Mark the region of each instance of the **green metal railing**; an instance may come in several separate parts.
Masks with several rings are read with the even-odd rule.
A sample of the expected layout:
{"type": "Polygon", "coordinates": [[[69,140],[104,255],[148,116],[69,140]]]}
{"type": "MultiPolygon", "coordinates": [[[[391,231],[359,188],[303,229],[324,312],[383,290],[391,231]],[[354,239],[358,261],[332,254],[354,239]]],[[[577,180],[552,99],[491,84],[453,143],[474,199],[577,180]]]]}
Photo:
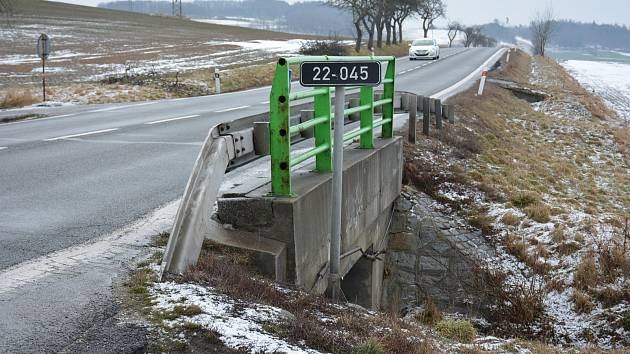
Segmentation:
{"type": "Polygon", "coordinates": [[[291,168],[296,165],[312,157],[316,158],[316,172],[332,172],[332,126],[333,116],[331,104],[332,87],[320,87],[304,91],[290,92],[289,70],[291,65],[311,61],[343,61],[347,62],[364,61],[374,61],[387,62],[387,68],[381,82],[384,91],[382,99],[374,102],[374,87],[366,86],[347,88],[350,92],[359,90],[360,100],[359,106],[346,109],[344,115],[360,113],[360,127],[344,134],[344,142],[359,137],[360,148],[373,149],[373,128],[381,127],[382,138],[393,138],[393,128],[395,80],[395,56],[375,56],[359,57],[305,56],[301,57],[282,58],[278,60],[270,97],[270,144],[272,191],[273,196],[291,196],[291,168]],[[314,98],[314,114],[312,119],[290,127],[290,101],[314,98]],[[315,140],[315,147],[303,153],[290,156],[291,135],[313,128],[315,140]],[[382,118],[374,120],[374,108],[382,105],[382,118]]]}

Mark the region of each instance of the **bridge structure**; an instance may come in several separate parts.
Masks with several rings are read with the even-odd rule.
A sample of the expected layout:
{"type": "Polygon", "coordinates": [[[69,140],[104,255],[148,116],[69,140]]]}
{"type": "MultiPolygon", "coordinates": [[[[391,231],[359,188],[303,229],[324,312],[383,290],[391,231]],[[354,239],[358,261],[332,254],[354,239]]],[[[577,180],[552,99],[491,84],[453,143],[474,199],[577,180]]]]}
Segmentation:
{"type": "Polygon", "coordinates": [[[341,239],[339,255],[341,286],[346,299],[371,307],[379,307],[384,264],[383,258],[393,205],[401,190],[402,176],[402,138],[394,136],[395,107],[401,108],[402,98],[395,91],[395,57],[296,57],[279,59],[270,95],[269,118],[257,117],[216,126],[210,133],[202,149],[186,190],[164,258],[163,271],[180,274],[190,265],[195,263],[204,238],[255,252],[258,269],[278,281],[291,283],[315,293],[323,293],[328,290],[331,262],[331,208],[335,195],[332,187],[333,129],[343,129],[344,156],[341,195],[341,239]],[[380,87],[364,86],[351,87],[347,90],[351,105],[343,110],[344,124],[335,128],[333,106],[340,97],[334,97],[332,87],[327,86],[291,92],[290,85],[291,66],[316,60],[323,61],[380,61],[384,68],[380,87]],[[221,186],[224,171],[235,161],[242,159],[247,155],[258,156],[256,160],[241,168],[221,186]],[[309,119],[299,121],[305,112],[311,112],[309,119]],[[217,210],[211,210],[216,199],[217,210]]]}

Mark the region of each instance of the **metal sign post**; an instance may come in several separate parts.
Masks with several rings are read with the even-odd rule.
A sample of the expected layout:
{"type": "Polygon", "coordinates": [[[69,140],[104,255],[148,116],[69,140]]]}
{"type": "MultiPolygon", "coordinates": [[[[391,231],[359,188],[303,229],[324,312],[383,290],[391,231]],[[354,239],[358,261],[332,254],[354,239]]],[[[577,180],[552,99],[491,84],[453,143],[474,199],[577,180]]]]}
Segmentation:
{"type": "Polygon", "coordinates": [[[331,297],[335,300],[341,300],[341,287],[340,264],[341,247],[343,174],[343,154],[345,106],[345,86],[378,86],[381,81],[381,66],[379,62],[323,62],[302,62],[300,81],[303,86],[335,86],[335,94],[333,144],[333,168],[332,189],[331,232],[329,263],[330,267],[329,287],[331,297]]]}
{"type": "Polygon", "coordinates": [[[47,59],[50,54],[51,48],[51,41],[49,37],[43,32],[39,37],[37,41],[37,47],[36,45],[37,55],[41,58],[42,64],[42,75],[43,97],[43,101],[46,102],[46,82],[45,63],[47,59]]]}

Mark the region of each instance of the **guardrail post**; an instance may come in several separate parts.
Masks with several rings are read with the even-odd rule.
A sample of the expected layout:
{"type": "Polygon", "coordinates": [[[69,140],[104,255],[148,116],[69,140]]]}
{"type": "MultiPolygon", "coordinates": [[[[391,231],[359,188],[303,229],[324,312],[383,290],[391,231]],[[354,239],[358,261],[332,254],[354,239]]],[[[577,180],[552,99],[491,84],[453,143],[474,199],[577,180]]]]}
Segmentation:
{"type": "Polygon", "coordinates": [[[453,105],[449,105],[447,111],[448,121],[450,124],[454,124],[455,122],[454,111],[454,107],[453,105]]]}
{"type": "Polygon", "coordinates": [[[391,99],[390,103],[383,105],[383,110],[382,119],[391,119],[391,121],[383,125],[381,132],[383,138],[392,138],[393,136],[394,103],[395,89],[394,81],[395,79],[395,60],[389,60],[385,76],[385,80],[392,80],[384,85],[384,97],[387,99],[391,99]]]}
{"type": "Polygon", "coordinates": [[[417,96],[417,111],[419,112],[423,112],[423,110],[424,96],[417,96]]]}
{"type": "Polygon", "coordinates": [[[412,94],[402,93],[401,96],[401,110],[404,111],[408,111],[410,110],[409,97],[412,94]]]}
{"type": "Polygon", "coordinates": [[[278,196],[291,196],[290,151],[289,116],[289,66],[285,58],[280,58],[277,63],[275,76],[273,82],[270,97],[270,123],[269,127],[271,163],[272,187],[272,194],[278,196]]]}
{"type": "Polygon", "coordinates": [[[424,134],[428,136],[430,135],[430,98],[428,97],[424,97],[423,100],[423,134],[424,134]]]}
{"type": "Polygon", "coordinates": [[[253,134],[255,155],[264,156],[269,155],[269,149],[270,151],[269,142],[269,122],[254,122],[254,130],[253,134]]]}
{"type": "Polygon", "coordinates": [[[360,112],[360,128],[370,127],[369,131],[368,131],[360,135],[360,148],[365,149],[373,149],[373,132],[374,110],[374,88],[370,86],[361,87],[360,94],[360,105],[371,105],[371,109],[360,112]]]}
{"type": "Polygon", "coordinates": [[[409,143],[414,144],[416,143],[416,126],[417,116],[416,112],[417,102],[417,96],[409,93],[408,98],[408,103],[410,108],[409,111],[409,143]]]}
{"type": "Polygon", "coordinates": [[[316,147],[324,145],[328,145],[330,148],[316,156],[316,170],[320,172],[329,172],[333,170],[332,161],[332,141],[331,130],[332,126],[331,117],[331,97],[330,90],[327,90],[327,93],[315,96],[314,99],[314,117],[325,117],[328,119],[323,123],[319,124],[314,127],[315,143],[316,147]]]}
{"type": "Polygon", "coordinates": [[[442,117],[442,107],[441,100],[439,99],[435,99],[435,109],[436,127],[437,129],[441,129],[443,128],[442,117]]]}

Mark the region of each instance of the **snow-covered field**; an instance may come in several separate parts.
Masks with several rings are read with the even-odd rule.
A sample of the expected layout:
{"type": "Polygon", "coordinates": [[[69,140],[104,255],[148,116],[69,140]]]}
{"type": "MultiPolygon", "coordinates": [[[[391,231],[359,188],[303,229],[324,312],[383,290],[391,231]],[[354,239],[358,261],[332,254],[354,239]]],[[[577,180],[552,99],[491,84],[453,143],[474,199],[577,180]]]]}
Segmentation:
{"type": "MultiPolygon", "coordinates": [[[[561,63],[583,86],[594,92],[605,100],[607,104],[626,120],[630,122],[630,64],[613,62],[599,61],[568,60],[561,63]]],[[[630,57],[630,53],[619,52],[619,54],[630,57]]]]}

